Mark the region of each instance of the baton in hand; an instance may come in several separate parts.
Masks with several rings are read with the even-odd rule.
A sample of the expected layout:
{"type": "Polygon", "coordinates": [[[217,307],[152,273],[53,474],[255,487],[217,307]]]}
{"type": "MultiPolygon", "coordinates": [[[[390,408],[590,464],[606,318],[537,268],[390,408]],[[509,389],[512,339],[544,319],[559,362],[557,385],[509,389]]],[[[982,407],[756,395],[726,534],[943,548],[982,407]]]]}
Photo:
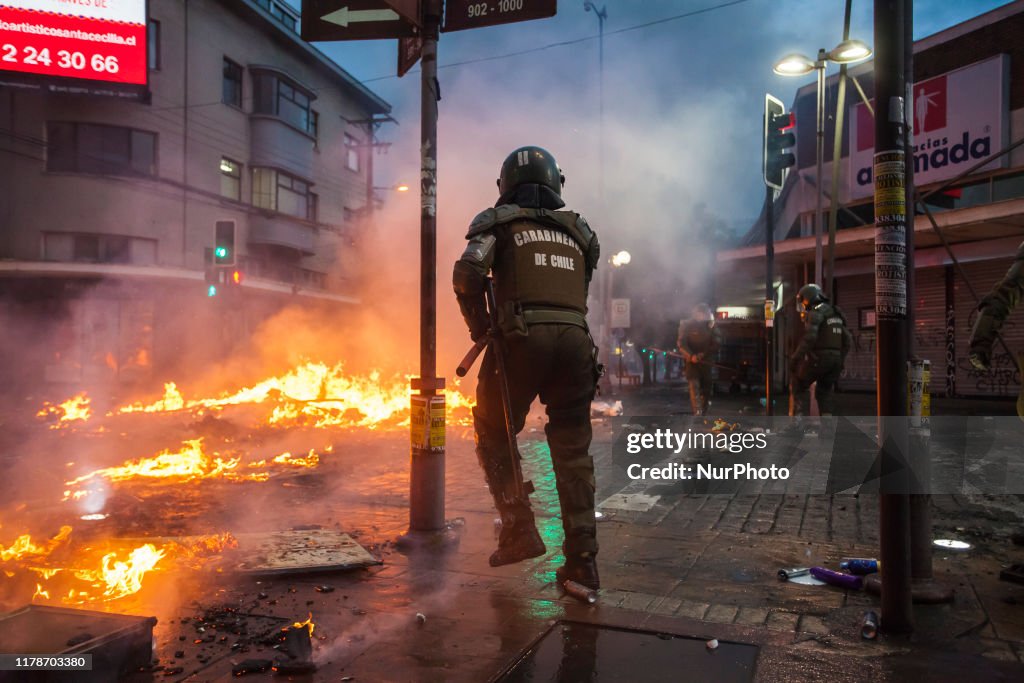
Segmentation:
{"type": "Polygon", "coordinates": [[[456,373],[458,377],[464,377],[472,367],[476,360],[486,347],[488,343],[485,336],[478,341],[469,349],[456,369],[456,373]]]}

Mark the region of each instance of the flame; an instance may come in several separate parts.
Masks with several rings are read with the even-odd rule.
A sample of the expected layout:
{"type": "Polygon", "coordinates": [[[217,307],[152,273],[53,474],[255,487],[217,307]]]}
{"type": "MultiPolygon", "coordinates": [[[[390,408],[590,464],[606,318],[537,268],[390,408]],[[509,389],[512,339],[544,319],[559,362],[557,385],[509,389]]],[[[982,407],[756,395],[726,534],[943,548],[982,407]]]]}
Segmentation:
{"type": "Polygon", "coordinates": [[[27,557],[48,555],[69,536],[72,530],[71,526],[62,526],[57,535],[50,539],[43,546],[32,542],[30,534],[20,535],[7,549],[0,545],[0,561],[7,562],[13,560],[20,560],[27,557]]]}
{"type": "MultiPolygon", "coordinates": [[[[185,399],[172,381],[166,384],[163,398],[149,404],[136,403],[118,408],[113,414],[146,413],[207,409],[219,410],[233,405],[274,403],[267,424],[293,427],[296,423],[317,428],[341,426],[376,428],[383,426],[401,427],[408,424],[409,396],[408,377],[395,376],[386,381],[377,370],[361,377],[346,374],[342,363],[331,366],[318,362],[307,362],[280,376],[266,379],[252,386],[214,398],[185,399]]],[[[455,388],[446,393],[446,401],[450,409],[467,409],[474,403],[455,388]]]]}
{"type": "MultiPolygon", "coordinates": [[[[152,457],[129,461],[122,465],[98,469],[66,482],[66,486],[74,487],[102,477],[112,482],[140,479],[171,479],[186,481],[215,478],[233,481],[267,481],[270,477],[270,473],[262,469],[278,465],[297,468],[314,468],[319,465],[320,456],[313,448],[304,456],[294,456],[289,452],[282,453],[270,461],[262,460],[243,465],[240,457],[225,459],[205,451],[201,439],[187,440],[179,450],[165,450],[152,457]]],[[[92,492],[87,489],[74,490],[70,488],[64,491],[63,501],[76,500],[87,496],[92,492]]]]}
{"type": "Polygon", "coordinates": [[[303,622],[295,622],[292,627],[298,629],[307,627],[311,638],[314,631],[315,625],[312,621],[312,615],[310,611],[307,619],[303,622]]]}
{"type": "Polygon", "coordinates": [[[33,603],[38,598],[43,598],[49,601],[50,597],[48,591],[44,590],[41,584],[37,583],[36,586],[36,590],[31,600],[33,603]]]}
{"type": "Polygon", "coordinates": [[[37,417],[57,417],[57,422],[51,425],[50,429],[59,429],[74,421],[86,421],[91,417],[90,400],[84,391],[83,392],[55,406],[47,402],[41,410],[36,413],[37,417]]]}
{"type": "Polygon", "coordinates": [[[174,451],[167,449],[152,457],[131,461],[120,466],[99,469],[67,482],[67,486],[74,486],[98,477],[103,477],[114,482],[140,477],[153,478],[175,478],[185,481],[214,477],[264,479],[268,476],[263,474],[243,475],[234,472],[240,464],[240,459],[236,458],[227,460],[207,454],[202,448],[202,438],[185,441],[181,450],[174,451]]]}
{"type": "Polygon", "coordinates": [[[135,404],[118,409],[118,413],[146,412],[146,413],[175,411],[182,410],[185,406],[185,402],[181,394],[178,390],[174,382],[167,382],[164,386],[164,394],[163,398],[149,405],[135,404]]]}
{"type": "Polygon", "coordinates": [[[132,550],[126,561],[116,560],[117,553],[112,552],[103,556],[100,570],[78,570],[74,572],[76,578],[87,581],[104,588],[103,596],[104,600],[112,600],[136,593],[141,589],[144,575],[156,567],[157,563],[165,556],[165,550],[159,550],[152,544],[146,544],[132,550]]]}

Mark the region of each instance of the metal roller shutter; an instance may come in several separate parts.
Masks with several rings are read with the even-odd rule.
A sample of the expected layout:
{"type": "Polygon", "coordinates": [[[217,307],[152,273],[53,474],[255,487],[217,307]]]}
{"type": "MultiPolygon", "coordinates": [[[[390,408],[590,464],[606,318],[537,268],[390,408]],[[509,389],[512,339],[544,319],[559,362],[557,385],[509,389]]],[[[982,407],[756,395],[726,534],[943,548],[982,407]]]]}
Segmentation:
{"type": "Polygon", "coordinates": [[[854,339],[854,345],[847,359],[839,386],[844,390],[859,391],[874,391],[876,366],[875,353],[875,328],[861,328],[861,309],[874,310],[874,275],[858,275],[839,279],[837,283],[837,304],[844,312],[854,339]]]}

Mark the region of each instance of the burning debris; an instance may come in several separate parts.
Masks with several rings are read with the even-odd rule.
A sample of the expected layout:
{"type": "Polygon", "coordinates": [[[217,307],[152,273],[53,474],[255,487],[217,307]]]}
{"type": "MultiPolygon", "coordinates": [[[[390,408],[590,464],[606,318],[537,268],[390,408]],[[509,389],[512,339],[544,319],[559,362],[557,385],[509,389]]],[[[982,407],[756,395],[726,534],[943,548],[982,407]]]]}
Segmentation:
{"type": "Polygon", "coordinates": [[[43,408],[37,413],[37,417],[56,421],[49,428],[51,429],[60,429],[68,427],[71,422],[80,421],[86,421],[91,417],[90,400],[84,392],[57,405],[45,402],[43,408]]]}
{"type": "MultiPolygon", "coordinates": [[[[376,429],[383,427],[400,428],[408,425],[409,394],[408,378],[396,376],[385,381],[377,370],[364,377],[347,375],[341,363],[331,366],[321,363],[308,362],[279,377],[271,377],[252,386],[214,398],[185,399],[174,382],[166,383],[163,398],[149,404],[137,403],[119,408],[107,416],[135,413],[161,413],[181,411],[221,410],[231,406],[250,404],[267,404],[273,407],[265,423],[274,426],[304,426],[316,428],[345,427],[361,427],[376,429]]],[[[448,391],[445,396],[449,409],[466,413],[473,403],[457,391],[448,391]]]]}
{"type": "Polygon", "coordinates": [[[131,541],[116,542],[74,544],[71,537],[72,527],[64,526],[56,535],[44,542],[33,542],[30,534],[22,535],[8,547],[0,546],[0,565],[13,586],[31,581],[36,586],[31,598],[32,603],[58,602],[68,605],[81,605],[114,601],[141,591],[144,578],[148,573],[173,563],[194,567],[205,557],[212,557],[234,542],[230,535],[198,537],[190,544],[167,542],[158,547],[153,542],[135,543],[130,550],[122,546],[131,541]]]}

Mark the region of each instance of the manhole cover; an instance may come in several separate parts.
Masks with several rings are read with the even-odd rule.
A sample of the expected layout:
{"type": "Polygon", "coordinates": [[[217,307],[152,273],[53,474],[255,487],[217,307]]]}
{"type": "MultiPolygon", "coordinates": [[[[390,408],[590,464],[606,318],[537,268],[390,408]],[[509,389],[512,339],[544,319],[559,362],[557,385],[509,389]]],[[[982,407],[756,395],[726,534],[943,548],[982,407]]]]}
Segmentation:
{"type": "Polygon", "coordinates": [[[708,649],[706,640],[645,631],[561,621],[553,626],[496,679],[495,683],[586,681],[590,682],[675,683],[684,680],[714,681],[718,683],[753,681],[758,648],[752,645],[722,642],[714,650],[708,649]]]}

